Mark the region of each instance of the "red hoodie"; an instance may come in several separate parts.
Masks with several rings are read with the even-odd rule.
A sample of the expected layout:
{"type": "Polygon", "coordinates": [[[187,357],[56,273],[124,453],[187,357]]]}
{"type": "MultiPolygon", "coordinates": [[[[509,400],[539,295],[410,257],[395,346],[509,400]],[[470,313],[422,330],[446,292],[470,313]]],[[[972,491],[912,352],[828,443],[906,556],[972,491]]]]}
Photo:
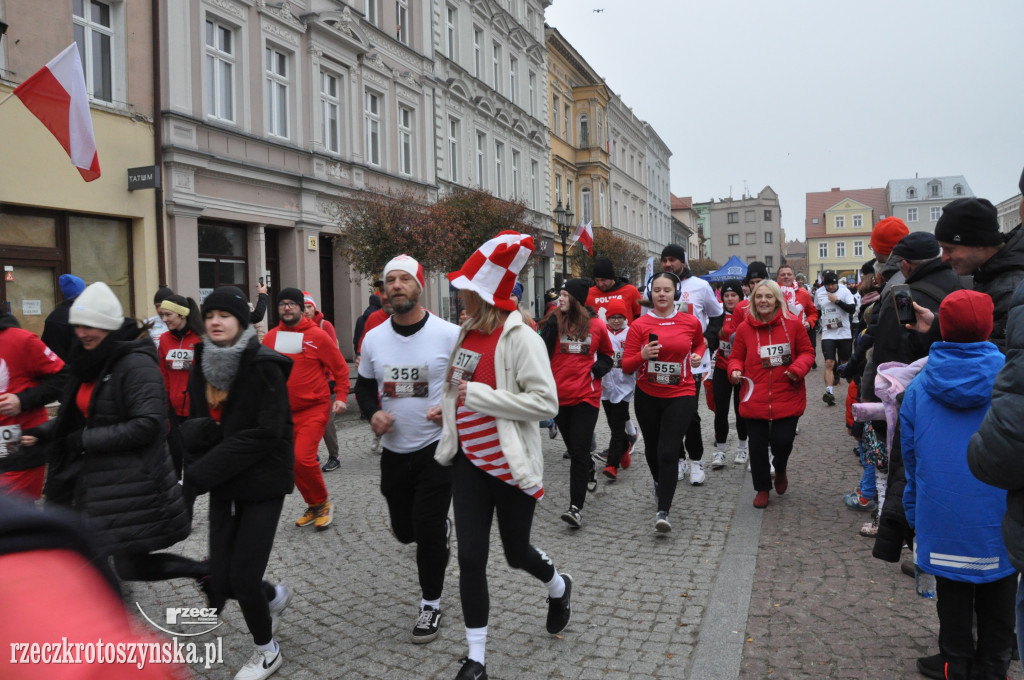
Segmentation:
{"type": "Polygon", "coordinates": [[[551,360],[551,368],[557,386],[559,406],[568,406],[584,403],[588,403],[599,408],[602,392],[600,379],[594,379],[591,372],[597,353],[611,357],[614,353],[605,323],[600,318],[590,318],[588,338],[581,342],[573,342],[565,338],[558,338],[551,360]]]}
{"type": "Polygon", "coordinates": [[[728,372],[739,371],[754,382],[753,393],[747,398],[751,386],[745,379],[740,386],[741,402],[739,408],[740,416],[744,418],[772,420],[802,415],[806,407],[806,389],[804,379],[814,360],[814,351],[807,332],[799,319],[784,314],[780,309],[770,321],[764,322],[749,313],[747,319],[739,325],[728,363],[728,372]],[[792,382],[786,375],[786,371],[796,375],[799,380],[792,382]]]}
{"type": "Polygon", "coordinates": [[[187,417],[189,413],[187,386],[194,358],[194,346],[202,340],[191,330],[186,327],[184,335],[179,338],[173,330],[162,333],[158,345],[159,367],[164,380],[172,408],[177,415],[187,417]]]}
{"type": "Polygon", "coordinates": [[[337,342],[309,318],[302,317],[298,324],[290,327],[281,322],[264,336],[263,344],[292,359],[293,364],[287,384],[290,406],[293,412],[319,406],[326,407],[329,402],[329,390],[325,370],[330,372],[336,378],[335,395],[343,403],[347,400],[349,384],[349,369],[337,346],[337,342]],[[301,343],[297,348],[291,341],[296,340],[293,336],[280,336],[284,333],[302,334],[301,343]]]}
{"type": "MultiPolygon", "coordinates": [[[[17,394],[39,385],[41,379],[57,374],[64,366],[64,362],[33,333],[13,325],[0,329],[0,394],[10,393],[17,394]]],[[[18,416],[8,416],[0,415],[0,426],[19,425],[23,428],[33,427],[45,422],[49,418],[44,404],[25,409],[18,416]]],[[[7,317],[13,322],[13,317],[7,317]]]]}

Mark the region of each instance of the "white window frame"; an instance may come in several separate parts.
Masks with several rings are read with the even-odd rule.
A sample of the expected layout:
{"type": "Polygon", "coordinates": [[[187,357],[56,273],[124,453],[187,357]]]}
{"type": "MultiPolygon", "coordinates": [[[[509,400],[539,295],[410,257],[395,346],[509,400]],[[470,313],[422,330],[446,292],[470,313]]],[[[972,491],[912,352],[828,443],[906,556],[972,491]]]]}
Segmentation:
{"type": "Polygon", "coordinates": [[[593,218],[592,191],[588,188],[581,189],[580,202],[580,209],[582,222],[587,223],[591,222],[593,218]]]}
{"type": "Polygon", "coordinates": [[[398,109],[398,139],[399,175],[413,176],[414,158],[413,135],[414,113],[413,109],[407,106],[400,105],[398,109]]]}
{"type": "Polygon", "coordinates": [[[268,136],[288,139],[290,129],[289,76],[291,55],[268,43],[264,48],[264,89],[265,123],[268,136]]]}
{"type": "Polygon", "coordinates": [[[518,105],[518,61],[515,57],[510,55],[509,60],[509,98],[513,104],[518,105]]]}
{"type": "Polygon", "coordinates": [[[536,79],[536,73],[530,71],[528,75],[528,81],[529,113],[532,117],[536,117],[536,79]]]}
{"type": "Polygon", "coordinates": [[[740,246],[740,234],[736,233],[737,234],[728,234],[728,246],[740,246]]]}
{"type": "Polygon", "coordinates": [[[342,114],[341,93],[343,92],[344,82],[343,78],[336,73],[321,69],[319,75],[320,112],[321,122],[320,130],[322,147],[327,152],[341,155],[342,139],[342,114]],[[332,81],[334,86],[334,93],[332,94],[328,85],[332,81]],[[333,123],[330,115],[333,110],[333,123]],[[331,140],[332,134],[334,143],[332,146],[331,140]]]}
{"type": "Polygon", "coordinates": [[[555,197],[555,201],[556,205],[562,202],[562,185],[561,176],[559,173],[555,173],[554,178],[555,197]]]}
{"type": "Polygon", "coordinates": [[[560,135],[559,126],[560,108],[560,100],[557,95],[553,95],[552,106],[552,133],[557,136],[560,135]]]}
{"type": "Polygon", "coordinates": [[[474,75],[478,79],[482,79],[482,54],[483,30],[474,25],[473,34],[474,75]]]}
{"type": "Polygon", "coordinates": [[[846,241],[836,241],[836,258],[846,258],[846,241]]]}
{"type": "Polygon", "coordinates": [[[449,116],[448,131],[449,180],[456,183],[459,181],[459,162],[460,120],[449,116]]]}
{"type": "Polygon", "coordinates": [[[858,258],[863,257],[864,253],[864,242],[858,240],[853,242],[853,253],[854,257],[858,258]]]}
{"type": "Polygon", "coordinates": [[[930,206],[930,221],[937,221],[941,215],[941,206],[930,206]]]}
{"type": "Polygon", "coordinates": [[[567,103],[563,104],[563,128],[565,141],[571,144],[572,142],[572,134],[571,136],[572,129],[570,124],[571,120],[571,105],[567,103]]]}
{"type": "Polygon", "coordinates": [[[478,186],[482,189],[486,189],[487,185],[486,180],[486,134],[477,130],[477,145],[476,152],[477,158],[478,186]]]}
{"type": "Polygon", "coordinates": [[[396,39],[404,45],[409,45],[409,9],[408,0],[396,0],[396,39]]]}
{"type": "Polygon", "coordinates": [[[770,231],[765,231],[764,234],[764,243],[767,244],[772,244],[773,242],[773,233],[770,231]]]}
{"type": "Polygon", "coordinates": [[[519,200],[521,191],[520,180],[520,174],[519,170],[521,162],[521,152],[513,147],[511,154],[511,180],[512,198],[515,200],[519,200]]]}
{"type": "Polygon", "coordinates": [[[451,61],[456,61],[456,50],[457,46],[456,42],[457,12],[456,8],[450,5],[446,5],[446,48],[447,56],[451,61]]]}
{"type": "Polygon", "coordinates": [[[235,52],[238,41],[238,29],[209,14],[205,20],[204,42],[205,46],[205,85],[204,90],[206,98],[205,114],[207,118],[234,123],[236,119],[236,70],[238,62],[235,52]],[[223,43],[218,39],[223,35],[229,35],[230,51],[223,49],[223,43]],[[209,33],[212,29],[214,42],[211,46],[209,33]],[[230,94],[230,101],[224,101],[223,94],[230,94]],[[230,82],[224,83],[225,71],[230,82]]]}
{"type": "Polygon", "coordinates": [[[531,174],[530,178],[531,186],[531,209],[537,209],[539,194],[538,176],[539,174],[539,163],[535,160],[531,160],[531,174]]]}
{"type": "Polygon", "coordinates": [[[108,2],[104,0],[83,0],[83,16],[76,15],[72,7],[73,33],[82,64],[88,93],[90,98],[108,105],[117,104],[122,105],[125,98],[122,85],[124,69],[124,47],[123,32],[124,18],[122,2],[108,2]],[[105,57],[108,61],[109,97],[104,97],[102,93],[97,94],[97,78],[101,76],[97,71],[101,69],[93,58],[96,48],[102,49],[103,38],[107,38],[107,48],[105,57]],[[110,25],[106,26],[101,23],[92,20],[90,9],[94,5],[106,8],[110,25]]]}
{"type": "Polygon", "coordinates": [[[835,215],[834,218],[834,224],[836,229],[845,229],[845,215],[835,215]]]}
{"type": "Polygon", "coordinates": [[[908,208],[907,213],[907,222],[918,222],[918,209],[915,207],[911,208],[908,208]]]}
{"type": "Polygon", "coordinates": [[[863,216],[860,214],[856,214],[852,216],[852,224],[853,228],[857,228],[858,229],[863,227],[863,216]]]}
{"type": "Polygon", "coordinates": [[[367,89],[364,93],[365,155],[365,160],[370,166],[381,167],[383,154],[383,143],[381,121],[383,95],[375,91],[367,89]]]}
{"type": "Polygon", "coordinates": [[[504,197],[503,165],[504,159],[504,150],[505,146],[503,142],[495,140],[495,167],[496,179],[494,195],[500,198],[504,197]]]}
{"type": "Polygon", "coordinates": [[[501,79],[500,75],[501,67],[501,61],[502,45],[495,40],[492,44],[492,71],[493,85],[495,90],[500,93],[501,89],[501,79]]]}
{"type": "Polygon", "coordinates": [[[828,251],[828,241],[822,241],[818,243],[818,258],[829,258],[828,251]]]}
{"type": "Polygon", "coordinates": [[[378,0],[365,0],[364,9],[364,15],[367,21],[373,25],[379,27],[379,21],[378,0]]]}
{"type": "Polygon", "coordinates": [[[605,186],[602,182],[599,187],[599,206],[598,217],[600,225],[605,225],[606,219],[606,190],[605,186]]]}

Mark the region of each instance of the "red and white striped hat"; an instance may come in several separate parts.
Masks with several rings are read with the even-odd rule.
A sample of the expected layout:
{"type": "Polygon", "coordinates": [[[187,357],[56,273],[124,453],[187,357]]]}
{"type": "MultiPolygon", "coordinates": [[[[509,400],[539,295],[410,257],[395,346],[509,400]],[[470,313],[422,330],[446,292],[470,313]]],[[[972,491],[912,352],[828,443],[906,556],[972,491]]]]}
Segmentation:
{"type": "Polygon", "coordinates": [[[459,289],[471,290],[479,295],[485,301],[500,309],[513,312],[517,307],[517,301],[510,299],[519,273],[523,268],[534,251],[534,244],[532,236],[509,230],[502,232],[478,248],[467,260],[460,269],[447,275],[452,286],[459,289]]]}
{"type": "Polygon", "coordinates": [[[310,293],[306,291],[302,291],[303,293],[303,300],[304,304],[312,304],[315,309],[317,308],[315,300],[310,293]]]}
{"type": "Polygon", "coordinates": [[[404,271],[414,277],[420,287],[421,291],[425,289],[425,280],[423,267],[417,260],[405,254],[402,254],[392,259],[385,265],[382,278],[386,281],[388,273],[392,271],[404,271]]]}

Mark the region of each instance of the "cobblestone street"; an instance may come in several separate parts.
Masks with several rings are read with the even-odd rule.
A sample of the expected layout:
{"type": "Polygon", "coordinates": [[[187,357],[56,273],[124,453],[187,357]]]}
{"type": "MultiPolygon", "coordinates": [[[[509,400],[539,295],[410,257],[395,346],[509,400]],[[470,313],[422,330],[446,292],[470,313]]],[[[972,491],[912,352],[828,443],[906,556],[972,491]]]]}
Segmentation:
{"type": "MultiPolygon", "coordinates": [[[[838,407],[828,408],[821,402],[821,369],[808,376],[808,407],[790,464],[790,490],[759,512],[750,505],[754,493],[745,467],[732,464],[733,431],[727,468],[711,471],[712,414],[701,405],[708,480],[701,488],[681,482],[671,514],[672,533],[660,536],[653,531],[655,505],[641,439],[633,456],[634,465],[611,484],[601,477],[597,492],[587,496],[582,530],[572,530],[558,518],[568,505],[568,465],[561,440],[544,438],[546,496],[537,507],[532,541],[575,579],[572,622],[559,637],[545,633],[546,590],[529,576],[506,567],[495,528],[489,566],[491,608],[487,662],[488,676],[497,680],[669,678],[917,678],[915,658],[937,652],[938,625],[933,602],[920,599],[899,567],[870,557],[871,542],[856,533],[867,516],[843,506],[841,496],[855,488],[860,471],[838,407]]],[[[466,651],[455,558],[448,568],[440,638],[428,646],[409,641],[419,602],[413,546],[402,546],[390,535],[386,507],[378,489],[379,470],[369,426],[349,415],[340,424],[341,470],[325,475],[334,507],[333,526],[321,533],[293,526],[304,507],[298,492],[288,496],[266,578],[288,584],[296,594],[277,632],[286,663],[275,677],[376,679],[453,678],[466,651]]],[[[223,637],[224,665],[194,669],[201,678],[232,678],[253,647],[236,604],[229,604],[215,633],[223,637]]],[[[135,584],[128,601],[151,614],[170,606],[203,607],[203,598],[194,583],[135,584]]],[[[193,534],[183,548],[190,556],[204,556],[207,530],[205,499],[199,500],[193,534]]],[[[602,417],[596,430],[599,448],[607,443],[607,427],[602,417]]],[[[1013,663],[1010,677],[1021,680],[1020,664],[1013,663]]]]}

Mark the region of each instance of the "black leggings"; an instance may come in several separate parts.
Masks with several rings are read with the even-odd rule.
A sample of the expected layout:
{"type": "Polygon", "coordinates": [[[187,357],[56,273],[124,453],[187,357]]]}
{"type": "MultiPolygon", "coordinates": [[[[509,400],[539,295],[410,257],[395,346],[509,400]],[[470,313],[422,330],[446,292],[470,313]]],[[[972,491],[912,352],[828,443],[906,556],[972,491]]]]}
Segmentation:
{"type": "Polygon", "coordinates": [[[611,432],[607,460],[607,465],[618,468],[624,453],[629,449],[629,440],[626,434],[625,426],[630,417],[628,400],[614,403],[607,400],[602,401],[609,428],[611,432]]]}
{"type": "Polygon", "coordinates": [[[638,389],[634,396],[637,420],[645,440],[645,456],[657,489],[658,510],[669,512],[677,484],[677,466],[680,454],[680,441],[683,434],[688,428],[697,409],[697,396],[666,398],[653,397],[638,389]]]}
{"type": "Polygon", "coordinates": [[[747,429],[744,419],[739,415],[740,391],[740,385],[734,385],[729,381],[726,369],[715,367],[713,374],[712,382],[715,407],[715,416],[714,423],[716,444],[724,444],[727,440],[729,426],[728,421],[730,396],[735,416],[737,436],[740,441],[747,441],[747,429]]]}
{"type": "Polygon", "coordinates": [[[792,451],[799,416],[772,420],[746,419],[749,436],[749,454],[753,486],[756,491],[769,491],[772,487],[770,467],[773,462],[777,474],[786,472],[788,459],[792,451]],[[772,463],[769,462],[768,451],[771,447],[772,463]]]}
{"type": "Polygon", "coordinates": [[[1017,589],[1017,575],[1013,574],[995,581],[978,584],[952,580],[936,575],[937,596],[936,607],[940,623],[939,634],[939,647],[944,659],[950,666],[950,677],[974,677],[986,679],[1006,678],[1012,649],[1016,641],[1013,633],[1015,616],[1014,605],[1017,589]],[[977,638],[976,643],[972,624],[976,614],[977,638]]]}
{"type": "Polygon", "coordinates": [[[454,460],[452,481],[455,519],[458,541],[458,559],[460,570],[460,590],[465,626],[469,628],[481,628],[488,624],[489,602],[486,567],[488,561],[492,519],[496,510],[499,532],[506,559],[510,567],[524,570],[545,584],[555,576],[555,569],[550,558],[530,544],[530,535],[536,500],[516,487],[478,468],[460,451],[454,460]]]}
{"type": "Polygon", "coordinates": [[[560,406],[555,421],[570,454],[570,504],[582,510],[586,497],[587,485],[594,463],[589,452],[599,413],[599,408],[585,402],[569,406],[560,406]]]}
{"type": "Polygon", "coordinates": [[[434,458],[437,441],[420,450],[409,453],[397,453],[384,449],[381,456],[381,476],[380,489],[387,502],[392,530],[402,544],[417,543],[416,555],[419,579],[423,599],[432,601],[441,597],[449,554],[446,536],[446,520],[452,494],[452,468],[440,465],[434,458]]]}
{"type": "Polygon", "coordinates": [[[262,580],[268,563],[284,500],[283,496],[261,501],[248,501],[219,498],[211,494],[209,512],[210,579],[207,589],[210,606],[222,610],[228,598],[237,599],[255,645],[264,645],[272,640],[271,620],[268,604],[275,596],[275,588],[262,580]]]}

